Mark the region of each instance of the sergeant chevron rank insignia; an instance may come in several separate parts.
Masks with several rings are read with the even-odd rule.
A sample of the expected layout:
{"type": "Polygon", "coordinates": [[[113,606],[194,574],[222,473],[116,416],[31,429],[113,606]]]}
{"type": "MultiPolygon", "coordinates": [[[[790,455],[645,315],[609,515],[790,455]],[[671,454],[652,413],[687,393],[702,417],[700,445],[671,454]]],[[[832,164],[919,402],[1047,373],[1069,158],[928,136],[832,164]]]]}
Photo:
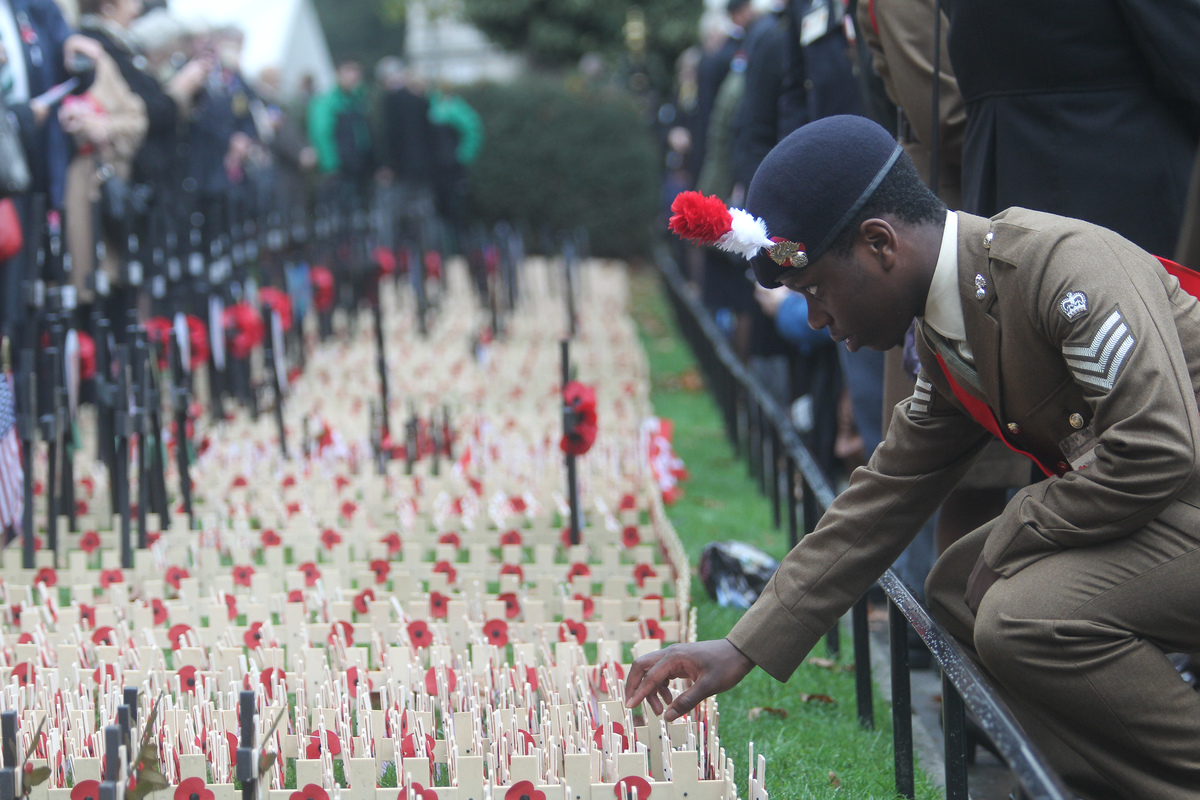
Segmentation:
{"type": "Polygon", "coordinates": [[[1119,310],[1114,310],[1102,323],[1087,346],[1063,346],[1062,350],[1069,368],[1078,382],[1105,390],[1111,390],[1120,371],[1135,344],[1135,340],[1119,310]]]}
{"type": "Polygon", "coordinates": [[[1073,321],[1078,317],[1087,312],[1088,308],[1086,294],[1078,291],[1069,291],[1059,303],[1060,310],[1069,321],[1073,321]]]}

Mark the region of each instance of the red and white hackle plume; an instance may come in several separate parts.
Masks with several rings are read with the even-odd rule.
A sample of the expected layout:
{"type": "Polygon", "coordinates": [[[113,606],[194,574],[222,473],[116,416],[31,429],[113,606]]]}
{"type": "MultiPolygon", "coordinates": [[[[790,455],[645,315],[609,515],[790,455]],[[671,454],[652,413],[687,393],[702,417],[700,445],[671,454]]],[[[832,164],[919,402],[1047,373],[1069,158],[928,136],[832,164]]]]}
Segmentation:
{"type": "Polygon", "coordinates": [[[764,221],[739,208],[729,208],[718,197],[705,195],[695,191],[686,191],[677,195],[671,206],[672,216],[669,221],[669,228],[679,236],[705,245],[711,245],[751,260],[764,248],[770,249],[774,243],[769,236],[764,221]]]}

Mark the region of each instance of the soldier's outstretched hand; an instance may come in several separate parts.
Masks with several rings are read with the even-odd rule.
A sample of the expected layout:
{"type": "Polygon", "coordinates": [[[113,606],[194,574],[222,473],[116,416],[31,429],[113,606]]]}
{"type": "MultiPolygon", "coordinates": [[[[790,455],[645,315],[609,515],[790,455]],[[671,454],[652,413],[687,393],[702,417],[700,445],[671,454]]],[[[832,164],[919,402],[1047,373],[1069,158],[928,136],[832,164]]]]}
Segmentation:
{"type": "Polygon", "coordinates": [[[641,656],[633,662],[625,687],[626,706],[632,709],[644,701],[648,703],[656,715],[662,715],[665,721],[670,722],[687,713],[709,696],[732,688],[754,668],[755,664],[726,638],[693,643],[681,643],[641,656]],[[687,678],[691,685],[683,692],[673,698],[667,683],[674,678],[687,678]]]}

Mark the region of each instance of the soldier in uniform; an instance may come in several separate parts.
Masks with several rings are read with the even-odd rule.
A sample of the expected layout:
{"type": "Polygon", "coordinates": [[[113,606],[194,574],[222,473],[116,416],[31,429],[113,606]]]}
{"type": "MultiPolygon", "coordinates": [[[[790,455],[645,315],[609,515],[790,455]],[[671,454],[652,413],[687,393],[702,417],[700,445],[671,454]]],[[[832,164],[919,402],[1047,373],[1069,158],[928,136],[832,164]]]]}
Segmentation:
{"type": "Polygon", "coordinates": [[[946,211],[887,132],[864,117],[833,117],[806,125],[782,141],[763,162],[748,192],[746,212],[720,240],[752,259],[759,282],[805,293],[813,327],[825,327],[850,349],[895,347],[916,317],[921,371],[914,395],[896,407],[886,439],[809,535],[788,555],[760,598],[724,640],[678,645],[636,660],[625,685],[630,707],[644,701],[673,720],[710,694],[731,688],[756,666],[785,681],[819,639],[897,556],[993,436],[1029,456],[1047,477],[1018,492],[999,517],[964,537],[940,557],[925,587],[932,611],[997,681],[1018,718],[1075,791],[1084,798],[1200,798],[1200,698],[1178,675],[1165,654],[1200,650],[1200,307],[1190,291],[1200,291],[1200,276],[1172,268],[1113,232],[1089,223],[1014,207],[990,219],[946,211]],[[673,698],[666,683],[677,676],[691,679],[691,687],[673,698]]]}

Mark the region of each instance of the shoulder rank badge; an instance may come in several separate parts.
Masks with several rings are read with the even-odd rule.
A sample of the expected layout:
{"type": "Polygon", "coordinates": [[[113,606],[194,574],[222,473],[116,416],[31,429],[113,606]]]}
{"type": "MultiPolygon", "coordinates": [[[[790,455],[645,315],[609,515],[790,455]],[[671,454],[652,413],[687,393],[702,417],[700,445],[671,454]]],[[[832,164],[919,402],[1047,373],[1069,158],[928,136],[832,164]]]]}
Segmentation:
{"type": "Polygon", "coordinates": [[[1078,291],[1069,291],[1059,303],[1059,307],[1064,316],[1071,322],[1088,311],[1088,307],[1086,294],[1078,291]]]}

